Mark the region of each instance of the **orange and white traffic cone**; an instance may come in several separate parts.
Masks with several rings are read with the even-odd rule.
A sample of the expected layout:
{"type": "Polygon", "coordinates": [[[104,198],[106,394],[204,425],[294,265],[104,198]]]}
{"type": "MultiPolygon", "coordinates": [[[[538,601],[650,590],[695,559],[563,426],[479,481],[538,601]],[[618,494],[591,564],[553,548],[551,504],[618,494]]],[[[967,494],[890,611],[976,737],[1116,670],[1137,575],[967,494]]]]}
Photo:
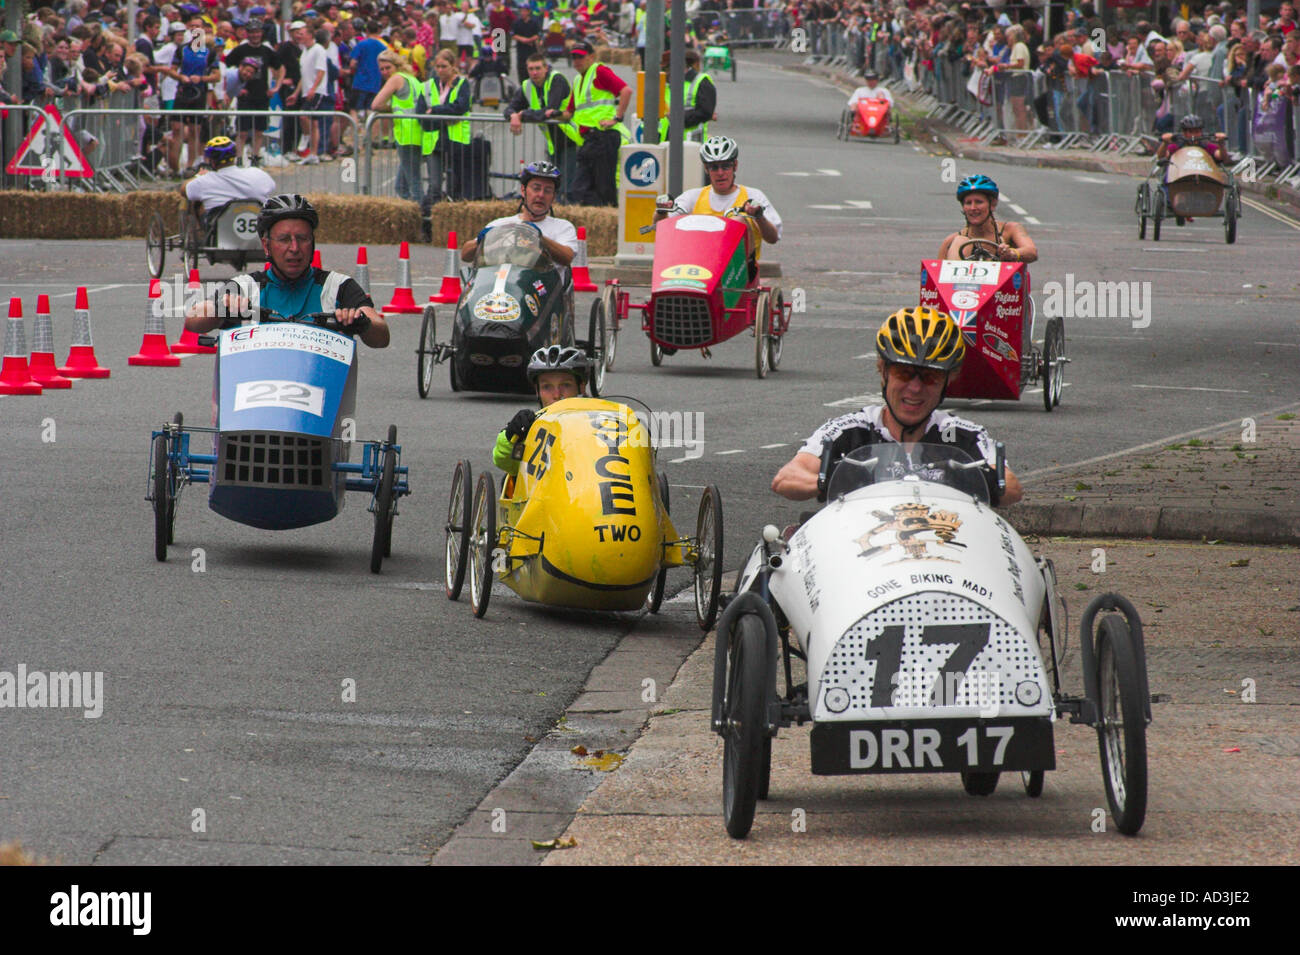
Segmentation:
{"type": "MultiPolygon", "coordinates": [[[[217,350],[216,346],[199,345],[197,333],[187,329],[183,329],[180,339],[169,350],[174,354],[214,354],[217,350]]],[[[201,291],[201,284],[198,269],[191,269],[186,287],[185,301],[189,301],[193,297],[190,293],[196,290],[201,291]]]]}
{"type": "Polygon", "coordinates": [[[66,389],[72,387],[72,380],[60,374],[55,364],[52,321],[50,313],[49,298],[48,294],[39,294],[33,333],[33,344],[29,364],[29,371],[32,379],[45,388],[66,389]]]}
{"type": "Polygon", "coordinates": [[[404,241],[400,244],[399,257],[399,279],[391,300],[381,311],[387,314],[418,314],[423,310],[414,300],[411,282],[409,255],[409,244],[404,241]]]}
{"type": "Polygon", "coordinates": [[[447,255],[446,264],[441,286],[438,293],[430,296],[430,302],[445,304],[455,304],[459,300],[461,293],[461,283],[459,273],[458,237],[456,231],[449,231],[448,236],[447,255]]]}
{"type": "Polygon", "coordinates": [[[87,289],[83,286],[77,288],[75,303],[74,321],[75,325],[73,342],[65,365],[57,369],[59,373],[71,378],[108,378],[112,372],[108,369],[100,366],[94,351],[90,320],[87,289]]]}
{"type": "Polygon", "coordinates": [[[27,349],[22,314],[22,305],[21,298],[15,297],[10,300],[9,314],[5,334],[5,352],[0,370],[0,395],[41,395],[43,390],[41,385],[31,378],[27,358],[27,349]]]}
{"type": "Polygon", "coordinates": [[[599,290],[592,281],[589,273],[588,264],[586,233],[585,227],[577,227],[577,248],[572,265],[573,289],[579,292],[594,292],[599,290]]]}
{"type": "Polygon", "coordinates": [[[161,301],[161,281],[155,278],[150,281],[145,320],[145,329],[140,352],[128,358],[128,364],[134,366],[165,367],[178,367],[181,363],[181,359],[171,354],[166,341],[165,325],[161,301]]]}
{"type": "Polygon", "coordinates": [[[358,249],[354,279],[366,294],[370,295],[370,284],[368,268],[368,256],[366,246],[360,246],[358,249]]]}

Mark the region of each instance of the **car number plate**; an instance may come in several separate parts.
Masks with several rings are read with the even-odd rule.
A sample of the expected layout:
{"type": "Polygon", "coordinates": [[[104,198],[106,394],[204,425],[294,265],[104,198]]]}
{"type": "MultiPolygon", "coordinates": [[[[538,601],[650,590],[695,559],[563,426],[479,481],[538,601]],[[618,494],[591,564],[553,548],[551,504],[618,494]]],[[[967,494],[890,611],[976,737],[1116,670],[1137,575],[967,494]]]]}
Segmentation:
{"type": "Polygon", "coordinates": [[[814,725],[811,735],[812,773],[820,775],[937,772],[972,770],[985,771],[1047,770],[1055,768],[1052,725],[1049,717],[1019,717],[989,720],[974,718],[938,720],[908,720],[857,722],[824,722],[814,725]]]}

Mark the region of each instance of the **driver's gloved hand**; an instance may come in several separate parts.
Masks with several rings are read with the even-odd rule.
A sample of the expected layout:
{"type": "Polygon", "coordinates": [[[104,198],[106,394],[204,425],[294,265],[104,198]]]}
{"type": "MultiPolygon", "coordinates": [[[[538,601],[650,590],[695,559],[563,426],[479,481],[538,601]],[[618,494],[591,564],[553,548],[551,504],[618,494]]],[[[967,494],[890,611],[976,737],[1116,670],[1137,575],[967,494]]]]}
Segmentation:
{"type": "Polygon", "coordinates": [[[529,409],[523,409],[512,418],[505,429],[506,438],[512,441],[523,439],[527,434],[536,417],[535,412],[529,409]]]}
{"type": "Polygon", "coordinates": [[[349,332],[359,335],[363,333],[371,327],[371,319],[363,313],[359,313],[349,325],[345,326],[349,332]]]}

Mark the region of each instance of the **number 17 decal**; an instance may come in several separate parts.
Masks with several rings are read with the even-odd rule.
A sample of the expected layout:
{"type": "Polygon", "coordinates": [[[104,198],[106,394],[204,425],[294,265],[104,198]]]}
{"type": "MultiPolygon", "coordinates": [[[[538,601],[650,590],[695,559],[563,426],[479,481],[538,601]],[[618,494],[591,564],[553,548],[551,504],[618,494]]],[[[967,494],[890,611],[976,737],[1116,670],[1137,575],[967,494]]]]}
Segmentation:
{"type": "MultiPolygon", "coordinates": [[[[993,623],[981,623],[934,625],[925,627],[921,633],[920,646],[955,644],[954,649],[939,668],[939,676],[929,702],[933,705],[936,701],[935,695],[944,688],[946,674],[951,673],[956,676],[955,691],[960,689],[969,666],[988,643],[993,623]]],[[[893,676],[900,673],[905,628],[902,624],[884,627],[879,635],[868,643],[865,653],[866,661],[876,660],[876,668],[872,688],[871,707],[888,707],[893,705],[893,676]]]]}

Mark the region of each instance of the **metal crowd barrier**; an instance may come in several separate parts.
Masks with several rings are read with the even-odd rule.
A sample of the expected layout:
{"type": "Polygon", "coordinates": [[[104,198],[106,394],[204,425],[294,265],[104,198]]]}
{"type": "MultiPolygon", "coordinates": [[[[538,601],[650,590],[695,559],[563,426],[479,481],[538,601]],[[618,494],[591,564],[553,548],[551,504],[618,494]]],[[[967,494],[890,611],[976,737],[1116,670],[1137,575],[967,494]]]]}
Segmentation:
{"type": "Polygon", "coordinates": [[[7,122],[0,122],[0,183],[6,189],[31,188],[34,181],[38,186],[43,184],[39,175],[10,175],[5,171],[17,153],[33,123],[40,117],[45,115],[41,106],[34,104],[5,106],[4,110],[9,114],[21,117],[17,137],[12,142],[6,134],[7,122]]]}

